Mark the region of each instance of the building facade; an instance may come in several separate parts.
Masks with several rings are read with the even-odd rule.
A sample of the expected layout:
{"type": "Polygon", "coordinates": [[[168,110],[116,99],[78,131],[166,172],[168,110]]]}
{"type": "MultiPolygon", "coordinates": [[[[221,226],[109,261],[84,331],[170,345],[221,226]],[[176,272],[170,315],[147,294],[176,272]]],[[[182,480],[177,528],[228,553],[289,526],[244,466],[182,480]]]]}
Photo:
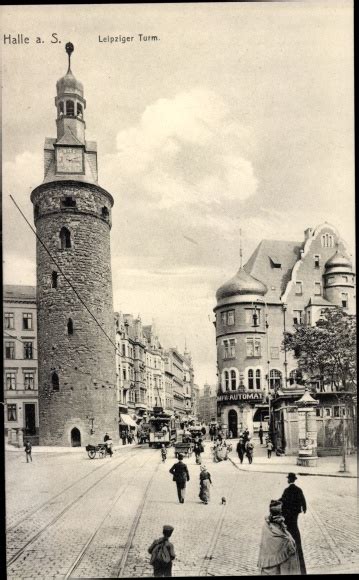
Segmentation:
{"type": "Polygon", "coordinates": [[[202,391],[199,389],[198,408],[198,419],[208,425],[212,421],[217,421],[217,386],[213,385],[205,384],[202,391]]]}
{"type": "Polygon", "coordinates": [[[193,406],[194,398],[194,371],[192,362],[192,358],[190,353],[185,347],[185,351],[183,357],[183,390],[184,396],[185,412],[187,416],[194,416],[193,406]]]}
{"type": "Polygon", "coordinates": [[[34,444],[38,444],[39,419],[38,400],[37,330],[36,287],[30,286],[6,285],[3,290],[4,340],[4,381],[5,415],[4,419],[5,431],[9,442],[21,446],[25,437],[34,444]]]}
{"type": "Polygon", "coordinates": [[[173,411],[175,415],[181,419],[186,416],[186,408],[184,384],[184,356],[180,354],[176,348],[170,348],[165,353],[165,370],[167,374],[167,384],[171,379],[171,386],[173,401],[173,411]]]}
{"type": "Polygon", "coordinates": [[[182,355],[177,349],[171,348],[164,351],[154,325],[143,325],[139,316],[135,318],[130,314],[124,314],[115,312],[117,355],[117,395],[122,423],[129,425],[133,419],[139,424],[152,414],[155,407],[162,407],[167,413],[176,414],[181,419],[193,413],[193,387],[194,369],[189,351],[182,355]]]}
{"type": "MultiPolygon", "coordinates": [[[[298,242],[262,240],[244,267],[240,268],[236,275],[216,291],[217,303],[214,309],[215,315],[218,373],[218,409],[222,423],[235,435],[246,426],[252,432],[269,419],[269,402],[280,389],[293,389],[296,384],[299,399],[302,378],[298,372],[294,356],[282,348],[284,332],[293,330],[298,323],[315,324],[325,308],[339,306],[349,313],[355,313],[355,278],[347,248],[335,228],[326,222],[313,230],[309,228],[304,233],[304,241],[298,242]]],[[[316,385],[318,391],[332,390],[332,385],[316,385]]]]}
{"type": "Polygon", "coordinates": [[[55,99],[57,134],[56,138],[46,139],[44,153],[44,180],[31,194],[34,211],[34,220],[38,236],[36,250],[37,274],[39,405],[39,433],[40,445],[78,446],[98,441],[99,435],[107,431],[116,441],[118,434],[116,387],[115,333],[113,318],[112,283],[110,253],[111,210],[114,202],[113,196],[98,185],[96,143],[86,140],[84,113],[86,106],[83,86],[72,74],[70,63],[73,47],[69,42],[66,46],[69,60],[68,72],[56,83],[57,95],[55,99]]]}

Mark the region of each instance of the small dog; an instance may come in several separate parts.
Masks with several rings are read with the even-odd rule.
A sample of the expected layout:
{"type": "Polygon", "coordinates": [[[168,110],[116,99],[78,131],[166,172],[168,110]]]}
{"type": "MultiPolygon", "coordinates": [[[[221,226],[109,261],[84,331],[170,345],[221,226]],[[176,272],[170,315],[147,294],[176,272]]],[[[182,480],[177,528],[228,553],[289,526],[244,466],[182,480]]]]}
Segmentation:
{"type": "Polygon", "coordinates": [[[226,498],[224,497],[222,497],[222,505],[226,505],[226,498]]]}

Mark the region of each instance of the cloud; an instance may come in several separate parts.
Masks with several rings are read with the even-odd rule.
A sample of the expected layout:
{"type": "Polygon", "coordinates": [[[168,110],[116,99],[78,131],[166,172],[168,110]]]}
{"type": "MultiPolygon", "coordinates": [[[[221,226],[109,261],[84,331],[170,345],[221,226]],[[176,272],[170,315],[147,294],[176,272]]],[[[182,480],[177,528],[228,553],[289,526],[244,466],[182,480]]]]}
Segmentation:
{"type": "Polygon", "coordinates": [[[255,194],[257,187],[257,181],[251,161],[245,157],[244,149],[248,149],[250,131],[231,118],[231,111],[225,102],[214,91],[196,88],[189,91],[180,93],[171,99],[161,98],[147,107],[136,125],[120,131],[117,136],[117,152],[105,157],[104,186],[110,179],[110,187],[118,191],[133,191],[135,199],[144,201],[147,205],[155,205],[159,209],[164,209],[191,204],[197,208],[220,205],[227,200],[242,201],[255,194]],[[242,149],[241,142],[242,136],[244,144],[242,149]]]}

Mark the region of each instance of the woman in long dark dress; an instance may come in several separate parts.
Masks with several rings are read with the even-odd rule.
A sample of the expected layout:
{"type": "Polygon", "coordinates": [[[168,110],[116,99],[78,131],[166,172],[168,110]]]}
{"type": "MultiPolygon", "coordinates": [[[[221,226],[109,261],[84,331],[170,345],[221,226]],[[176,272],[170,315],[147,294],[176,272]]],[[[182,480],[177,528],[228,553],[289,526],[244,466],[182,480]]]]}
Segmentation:
{"type": "Polygon", "coordinates": [[[210,474],[207,470],[205,466],[201,466],[200,471],[200,491],[199,496],[201,500],[204,504],[208,504],[209,500],[210,500],[210,486],[212,483],[210,474]]]}

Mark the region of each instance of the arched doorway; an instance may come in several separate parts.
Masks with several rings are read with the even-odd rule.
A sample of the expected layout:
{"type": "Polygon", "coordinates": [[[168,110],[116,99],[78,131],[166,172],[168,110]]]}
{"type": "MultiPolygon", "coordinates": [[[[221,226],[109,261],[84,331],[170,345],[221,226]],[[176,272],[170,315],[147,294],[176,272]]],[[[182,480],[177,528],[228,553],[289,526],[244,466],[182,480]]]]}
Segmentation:
{"type": "Polygon", "coordinates": [[[81,446],[81,436],[80,432],[78,428],[74,427],[71,432],[71,446],[76,447],[81,446]]]}
{"type": "Polygon", "coordinates": [[[228,413],[228,428],[232,433],[232,437],[237,439],[238,435],[238,416],[236,411],[232,409],[228,413]]]}

